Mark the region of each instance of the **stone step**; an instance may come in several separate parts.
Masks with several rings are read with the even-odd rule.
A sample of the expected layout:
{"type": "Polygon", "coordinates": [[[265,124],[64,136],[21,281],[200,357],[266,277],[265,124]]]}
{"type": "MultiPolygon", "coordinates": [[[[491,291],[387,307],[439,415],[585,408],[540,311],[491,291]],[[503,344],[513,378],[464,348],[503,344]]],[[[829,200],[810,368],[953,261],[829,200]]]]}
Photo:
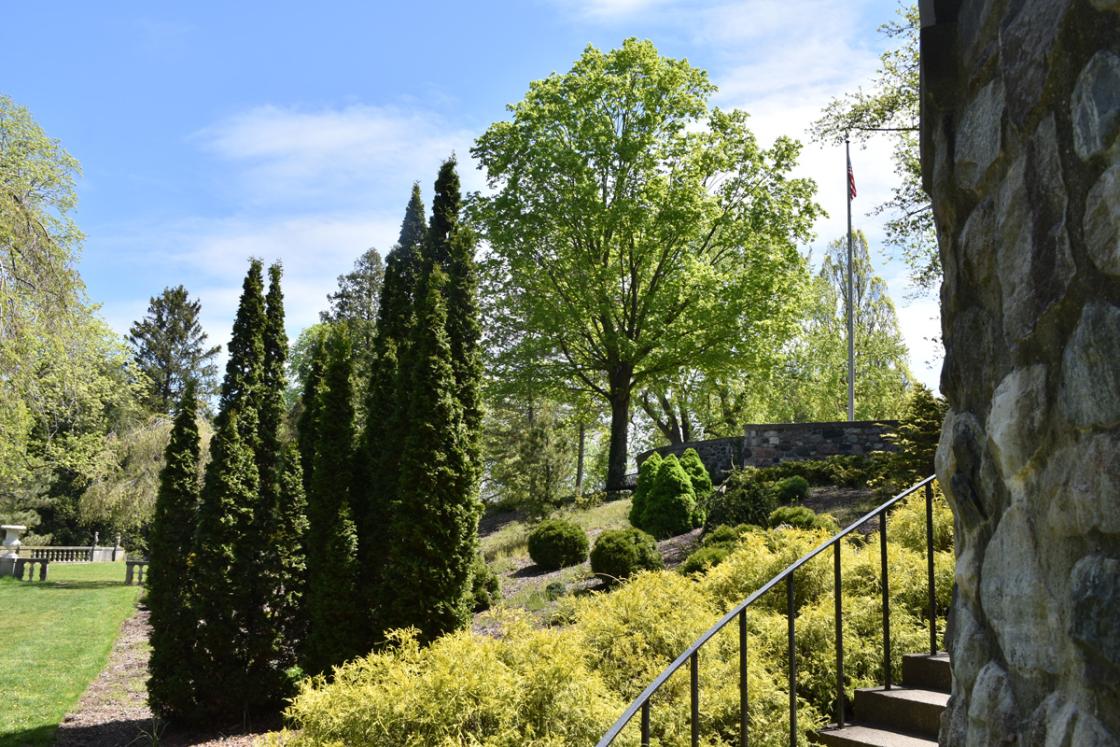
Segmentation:
{"type": "Polygon", "coordinates": [[[936,739],[940,725],[940,717],[948,702],[949,693],[904,687],[895,687],[890,690],[879,688],[857,689],[854,706],[854,714],[858,721],[910,733],[927,735],[936,739]]]}
{"type": "Polygon", "coordinates": [[[911,654],[903,656],[902,677],[903,684],[908,687],[939,691],[947,693],[951,691],[951,671],[949,654],[945,652],[940,652],[936,655],[922,654],[911,654]]]}
{"type": "Polygon", "coordinates": [[[818,743],[831,747],[937,747],[937,739],[861,724],[852,724],[839,729],[832,727],[818,732],[816,736],[818,743]]]}

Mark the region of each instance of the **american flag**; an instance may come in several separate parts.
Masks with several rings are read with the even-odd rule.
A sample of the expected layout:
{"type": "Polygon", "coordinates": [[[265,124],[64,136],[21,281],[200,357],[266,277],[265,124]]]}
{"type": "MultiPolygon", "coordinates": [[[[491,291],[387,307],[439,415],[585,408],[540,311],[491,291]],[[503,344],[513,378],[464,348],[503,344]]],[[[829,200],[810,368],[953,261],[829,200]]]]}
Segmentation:
{"type": "Polygon", "coordinates": [[[853,169],[849,158],[847,164],[847,169],[849,193],[849,199],[853,199],[857,196],[857,192],[853,169]]]}

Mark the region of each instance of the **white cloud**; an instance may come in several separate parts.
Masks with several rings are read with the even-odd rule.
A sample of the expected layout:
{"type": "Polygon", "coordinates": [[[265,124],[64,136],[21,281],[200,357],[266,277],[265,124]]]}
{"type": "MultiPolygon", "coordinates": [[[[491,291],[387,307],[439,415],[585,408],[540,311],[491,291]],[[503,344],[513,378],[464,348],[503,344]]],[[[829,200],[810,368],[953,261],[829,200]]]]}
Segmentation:
{"type": "Polygon", "coordinates": [[[235,166],[240,198],[250,205],[286,205],[317,199],[336,207],[341,203],[371,205],[367,200],[386,190],[386,185],[409,185],[414,179],[432,180],[441,161],[455,151],[465,178],[473,169],[468,155],[473,133],[449,125],[441,115],[422,109],[387,106],[354,105],[313,110],[268,106],[248,109],[199,131],[194,137],[207,152],[235,166]]]}
{"type": "Polygon", "coordinates": [[[626,20],[638,14],[648,13],[674,5],[672,0],[551,0],[551,2],[563,11],[583,20],[595,22],[608,22],[626,20]]]}

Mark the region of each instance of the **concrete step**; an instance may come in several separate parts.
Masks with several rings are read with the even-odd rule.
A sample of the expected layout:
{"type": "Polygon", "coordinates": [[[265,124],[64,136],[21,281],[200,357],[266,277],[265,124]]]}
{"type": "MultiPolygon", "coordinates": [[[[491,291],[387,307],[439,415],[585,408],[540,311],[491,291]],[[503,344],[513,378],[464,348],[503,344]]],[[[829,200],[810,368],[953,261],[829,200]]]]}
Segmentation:
{"type": "Polygon", "coordinates": [[[817,741],[828,747],[936,747],[938,743],[936,738],[915,735],[862,724],[852,724],[839,729],[831,727],[817,733],[817,741]]]}
{"type": "Polygon", "coordinates": [[[937,691],[902,687],[895,687],[890,690],[879,688],[857,689],[854,706],[854,715],[859,722],[914,734],[926,735],[936,739],[940,725],[940,717],[948,702],[949,694],[937,691]]]}
{"type": "Polygon", "coordinates": [[[947,693],[951,691],[951,672],[949,654],[945,652],[940,652],[936,655],[922,654],[911,654],[903,656],[902,678],[903,684],[908,687],[939,691],[947,693]]]}

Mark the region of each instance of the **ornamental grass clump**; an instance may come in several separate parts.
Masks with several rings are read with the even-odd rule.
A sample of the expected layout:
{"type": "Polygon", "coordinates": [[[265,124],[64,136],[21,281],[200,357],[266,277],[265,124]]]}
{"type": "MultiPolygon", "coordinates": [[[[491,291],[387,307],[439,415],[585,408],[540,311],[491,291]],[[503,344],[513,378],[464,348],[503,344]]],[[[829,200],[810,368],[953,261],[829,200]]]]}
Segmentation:
{"type": "Polygon", "coordinates": [[[533,562],[545,570],[554,570],[579,564],[587,560],[589,545],[586,532],[575,523],[561,519],[548,519],[537,525],[528,537],[528,550],[533,562]]]}

